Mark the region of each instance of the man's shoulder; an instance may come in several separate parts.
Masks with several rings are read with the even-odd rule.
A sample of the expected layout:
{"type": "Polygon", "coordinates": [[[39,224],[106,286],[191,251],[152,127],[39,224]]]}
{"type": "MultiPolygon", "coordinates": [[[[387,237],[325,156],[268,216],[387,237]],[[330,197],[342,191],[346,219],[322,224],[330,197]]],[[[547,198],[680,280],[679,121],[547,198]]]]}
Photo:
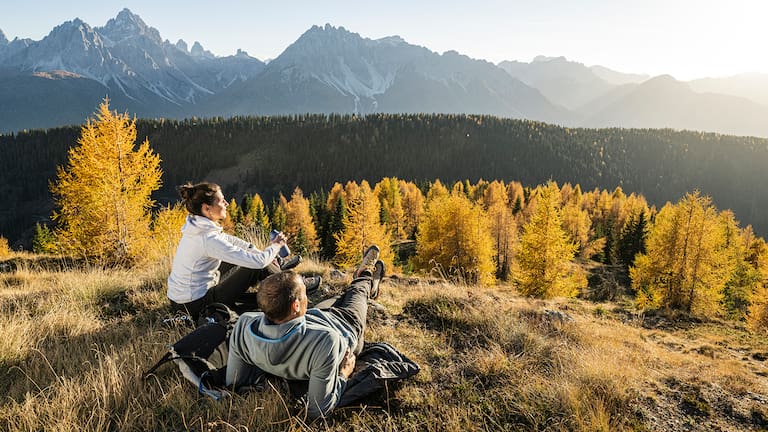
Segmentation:
{"type": "Polygon", "coordinates": [[[243,312],[239,317],[235,325],[235,328],[240,328],[249,326],[254,323],[258,323],[264,316],[263,312],[243,312]]]}

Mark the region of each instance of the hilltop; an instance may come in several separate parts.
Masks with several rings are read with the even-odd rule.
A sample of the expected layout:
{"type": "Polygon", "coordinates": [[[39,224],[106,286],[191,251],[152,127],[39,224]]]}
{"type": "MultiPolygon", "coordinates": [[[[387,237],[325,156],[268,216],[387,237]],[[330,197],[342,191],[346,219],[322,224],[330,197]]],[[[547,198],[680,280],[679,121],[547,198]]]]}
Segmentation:
{"type": "MultiPolygon", "coordinates": [[[[520,297],[507,285],[485,287],[451,283],[445,280],[393,276],[384,282],[380,305],[371,310],[367,339],[388,341],[421,365],[422,373],[370,401],[368,407],[343,409],[318,428],[332,430],[518,430],[755,431],[768,429],[768,339],[747,333],[741,323],[679,316],[639,314],[628,300],[600,303],[577,299],[535,300],[520,297]]],[[[164,291],[165,265],[147,270],[82,270],[64,262],[64,270],[32,270],[40,258],[28,255],[12,272],[0,273],[0,366],[0,386],[7,390],[0,406],[0,430],[287,430],[307,427],[281,395],[271,391],[217,402],[198,395],[171,365],[163,368],[145,383],[138,376],[161,356],[167,344],[179,338],[186,329],[165,327],[161,322],[168,314],[164,291]]],[[[324,273],[330,282],[329,266],[305,262],[299,271],[324,273]]],[[[323,288],[327,294],[337,291],[344,281],[334,281],[323,288]]]]}

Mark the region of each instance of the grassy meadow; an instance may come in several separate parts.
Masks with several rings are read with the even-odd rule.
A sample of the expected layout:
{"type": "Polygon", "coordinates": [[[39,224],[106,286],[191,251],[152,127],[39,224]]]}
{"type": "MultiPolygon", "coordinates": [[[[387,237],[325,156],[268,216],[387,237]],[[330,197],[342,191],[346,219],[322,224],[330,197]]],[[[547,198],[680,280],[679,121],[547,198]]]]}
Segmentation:
{"type": "MultiPolygon", "coordinates": [[[[0,279],[0,431],[160,431],[164,430],[223,431],[301,430],[360,431],[472,431],[476,430],[569,431],[751,431],[768,430],[768,339],[748,333],[741,323],[637,313],[629,300],[600,304],[577,299],[533,300],[518,296],[512,288],[502,285],[487,287],[454,284],[438,279],[392,277],[384,282],[380,305],[370,310],[367,340],[388,341],[422,366],[420,374],[388,389],[365,406],[339,409],[322,421],[310,424],[279,389],[216,401],[200,395],[169,363],[144,382],[140,377],[187,329],[166,327],[161,321],[169,315],[164,288],[168,267],[139,270],[98,270],[69,267],[45,270],[33,264],[39,257],[19,254],[17,269],[6,267],[0,279]]],[[[309,260],[298,271],[323,273],[327,293],[341,289],[345,281],[332,280],[329,266],[309,260]]]]}

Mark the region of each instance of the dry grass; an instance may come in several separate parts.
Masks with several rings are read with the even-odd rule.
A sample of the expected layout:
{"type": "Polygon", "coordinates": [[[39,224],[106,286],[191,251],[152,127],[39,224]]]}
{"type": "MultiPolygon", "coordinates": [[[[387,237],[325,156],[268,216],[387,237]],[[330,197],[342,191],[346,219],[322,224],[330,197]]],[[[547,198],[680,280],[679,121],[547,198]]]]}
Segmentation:
{"type": "MultiPolygon", "coordinates": [[[[519,297],[505,287],[485,288],[405,279],[385,281],[379,302],[385,310],[371,310],[367,340],[386,340],[423,366],[420,374],[371,400],[368,406],[342,409],[321,423],[308,425],[279,390],[215,401],[202,397],[169,365],[145,382],[140,377],[184,331],[165,327],[160,323],[168,314],[163,286],[167,265],[143,271],[70,270],[61,272],[20,269],[0,276],[0,431],[56,430],[184,430],[209,431],[298,430],[308,429],[377,431],[570,430],[578,431],[653,430],[763,430],[768,427],[768,339],[747,333],[741,325],[727,322],[652,324],[623,304],[561,300],[533,301],[519,297]]],[[[329,269],[321,262],[306,259],[299,272],[328,274],[329,269]]]]}

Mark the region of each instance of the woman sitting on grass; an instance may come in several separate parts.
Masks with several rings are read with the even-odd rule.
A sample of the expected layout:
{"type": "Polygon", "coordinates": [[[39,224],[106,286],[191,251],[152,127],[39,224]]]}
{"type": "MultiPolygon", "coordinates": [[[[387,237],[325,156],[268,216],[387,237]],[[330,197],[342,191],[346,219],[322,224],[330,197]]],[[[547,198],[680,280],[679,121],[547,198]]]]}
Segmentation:
{"type": "Polygon", "coordinates": [[[235,236],[224,233],[219,222],[227,217],[228,204],[218,184],[204,182],[193,185],[188,183],[178,188],[183,203],[189,213],[182,229],[182,237],[177,248],[168,282],[167,295],[173,310],[189,314],[195,322],[204,306],[218,301],[236,310],[236,302],[255,303],[255,295],[245,295],[248,289],[270,274],[279,272],[280,268],[276,261],[280,248],[286,245],[286,237],[281,232],[272,239],[264,250],[259,250],[252,244],[235,236]]]}

